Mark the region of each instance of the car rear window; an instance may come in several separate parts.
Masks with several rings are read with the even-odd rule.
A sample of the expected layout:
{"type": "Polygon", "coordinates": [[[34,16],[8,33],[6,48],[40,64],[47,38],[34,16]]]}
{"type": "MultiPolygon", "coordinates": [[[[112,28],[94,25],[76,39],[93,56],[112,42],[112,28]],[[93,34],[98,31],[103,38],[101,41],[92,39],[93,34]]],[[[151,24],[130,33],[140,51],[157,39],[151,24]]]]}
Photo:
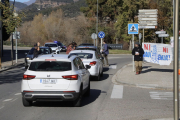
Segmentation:
{"type": "Polygon", "coordinates": [[[91,50],[96,51],[96,49],[94,48],[76,48],[76,50],[91,50]]]}
{"type": "Polygon", "coordinates": [[[31,62],[29,69],[29,70],[34,71],[67,71],[71,70],[71,62],[56,61],[38,61],[36,62],[31,62]]]}
{"type": "Polygon", "coordinates": [[[93,54],[89,53],[71,53],[70,56],[75,55],[76,55],[81,58],[84,59],[92,59],[93,58],[93,54]]]}
{"type": "Polygon", "coordinates": [[[57,47],[57,44],[45,44],[46,47],[57,47]]]}

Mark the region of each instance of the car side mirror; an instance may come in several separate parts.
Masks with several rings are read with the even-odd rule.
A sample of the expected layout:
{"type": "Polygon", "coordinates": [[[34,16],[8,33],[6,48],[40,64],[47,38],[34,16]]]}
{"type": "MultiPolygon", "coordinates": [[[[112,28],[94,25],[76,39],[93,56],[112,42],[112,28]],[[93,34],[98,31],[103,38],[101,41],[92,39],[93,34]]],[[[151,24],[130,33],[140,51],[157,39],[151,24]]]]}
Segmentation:
{"type": "Polygon", "coordinates": [[[84,66],[87,68],[85,69],[90,69],[92,67],[89,65],[84,66]]]}

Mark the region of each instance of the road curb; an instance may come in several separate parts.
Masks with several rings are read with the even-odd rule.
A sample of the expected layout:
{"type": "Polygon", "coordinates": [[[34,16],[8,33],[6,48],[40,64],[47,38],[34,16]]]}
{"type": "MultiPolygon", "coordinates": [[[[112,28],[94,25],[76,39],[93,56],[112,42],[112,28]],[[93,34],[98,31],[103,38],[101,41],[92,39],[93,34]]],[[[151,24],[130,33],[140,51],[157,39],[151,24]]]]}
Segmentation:
{"type": "Polygon", "coordinates": [[[7,71],[7,70],[15,68],[24,64],[25,63],[20,63],[18,64],[14,64],[16,65],[6,67],[2,69],[0,69],[0,72],[7,71]]]}
{"type": "MultiPolygon", "coordinates": [[[[129,86],[138,87],[138,84],[129,83],[123,82],[121,82],[117,81],[118,77],[117,79],[117,75],[121,73],[123,70],[125,68],[130,65],[133,65],[130,63],[126,65],[119,69],[116,73],[112,78],[112,82],[117,85],[125,85],[129,86]]],[[[169,90],[173,90],[173,88],[171,87],[161,87],[157,86],[153,85],[155,86],[151,85],[145,85],[141,84],[139,88],[154,89],[169,90]]]]}

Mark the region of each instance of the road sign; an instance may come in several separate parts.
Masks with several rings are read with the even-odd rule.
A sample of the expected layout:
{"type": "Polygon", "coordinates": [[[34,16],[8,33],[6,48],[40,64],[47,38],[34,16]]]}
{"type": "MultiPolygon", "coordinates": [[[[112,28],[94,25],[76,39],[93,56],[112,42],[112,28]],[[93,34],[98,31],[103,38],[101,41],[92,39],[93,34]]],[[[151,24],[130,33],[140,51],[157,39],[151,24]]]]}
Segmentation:
{"type": "Polygon", "coordinates": [[[20,32],[13,32],[13,39],[20,39],[20,32]]]}
{"type": "Polygon", "coordinates": [[[101,30],[98,34],[99,39],[100,38],[104,38],[105,37],[105,33],[102,31],[101,30]]]}
{"type": "Polygon", "coordinates": [[[138,34],[138,28],[139,30],[138,25],[138,24],[131,23],[133,24],[128,24],[128,34],[138,34]]]}
{"type": "Polygon", "coordinates": [[[152,20],[157,21],[157,18],[139,18],[139,20],[152,20]]]}
{"type": "Polygon", "coordinates": [[[157,21],[138,21],[139,25],[141,23],[147,23],[145,24],[150,23],[157,23],[157,21]]]}
{"type": "Polygon", "coordinates": [[[141,26],[157,26],[157,23],[152,23],[144,24],[146,23],[142,23],[138,25],[141,26]]]}
{"type": "Polygon", "coordinates": [[[158,37],[169,37],[169,34],[159,34],[158,37]]]}
{"type": "Polygon", "coordinates": [[[154,29],[157,27],[155,26],[139,26],[139,29],[146,29],[144,28],[154,29]]]}
{"type": "Polygon", "coordinates": [[[138,15],[139,18],[147,18],[152,17],[157,18],[157,15],[138,15]]]}
{"type": "Polygon", "coordinates": [[[167,32],[165,31],[157,31],[154,33],[159,34],[165,34],[167,32]]]}
{"type": "Polygon", "coordinates": [[[93,33],[91,36],[92,39],[97,39],[97,34],[93,33]]]}
{"type": "Polygon", "coordinates": [[[155,9],[141,9],[140,8],[139,13],[142,12],[147,12],[145,13],[150,12],[157,12],[159,10],[155,9]]]}
{"type": "Polygon", "coordinates": [[[139,15],[151,15],[158,14],[158,12],[153,12],[155,13],[139,13],[139,15]]]}

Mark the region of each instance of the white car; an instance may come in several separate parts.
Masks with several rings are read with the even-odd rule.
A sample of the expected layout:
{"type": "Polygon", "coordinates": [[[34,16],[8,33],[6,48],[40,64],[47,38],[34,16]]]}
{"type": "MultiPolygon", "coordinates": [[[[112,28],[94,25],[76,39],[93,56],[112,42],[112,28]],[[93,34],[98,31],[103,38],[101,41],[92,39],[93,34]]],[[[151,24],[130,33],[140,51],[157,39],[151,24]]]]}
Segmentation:
{"type": "Polygon", "coordinates": [[[24,73],[21,86],[22,97],[22,101],[24,106],[31,106],[34,100],[35,101],[72,101],[74,107],[75,106],[80,106],[82,96],[85,95],[87,96],[90,95],[90,74],[88,70],[91,66],[86,65],[86,68],[83,64],[80,58],[76,56],[67,57],[69,56],[67,55],[54,54],[50,55],[43,55],[37,58],[33,59],[33,60],[30,65],[26,72],[24,73]]]}
{"type": "Polygon", "coordinates": [[[57,43],[49,42],[50,43],[45,43],[44,47],[45,46],[46,47],[50,47],[51,48],[53,53],[55,54],[59,54],[62,48],[57,45],[57,43]]]}
{"type": "Polygon", "coordinates": [[[99,81],[101,76],[103,76],[103,64],[101,60],[101,59],[96,51],[90,50],[74,50],[69,53],[70,57],[72,55],[76,55],[80,57],[84,65],[90,65],[91,67],[89,70],[91,76],[93,76],[97,78],[95,79],[99,81]]]}

